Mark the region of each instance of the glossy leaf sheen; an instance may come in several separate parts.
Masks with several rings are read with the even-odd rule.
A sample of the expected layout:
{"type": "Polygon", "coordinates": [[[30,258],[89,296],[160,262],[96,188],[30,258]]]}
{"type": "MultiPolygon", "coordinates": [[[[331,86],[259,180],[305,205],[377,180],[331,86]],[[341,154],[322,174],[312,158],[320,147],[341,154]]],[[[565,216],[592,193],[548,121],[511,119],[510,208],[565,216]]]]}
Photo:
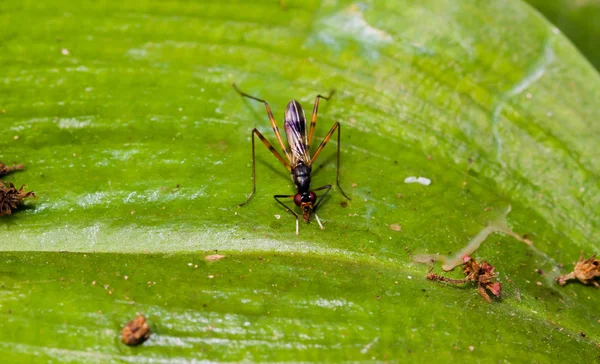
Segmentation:
{"type": "MultiPolygon", "coordinates": [[[[84,6],[58,1],[0,5],[0,161],[24,163],[27,170],[7,176],[6,181],[27,184],[39,198],[0,223],[0,354],[4,360],[140,361],[201,359],[229,361],[417,360],[566,361],[594,359],[598,354],[598,290],[575,283],[559,288],[553,278],[570,270],[582,250],[591,255],[600,240],[599,119],[600,76],[559,31],[520,1],[369,1],[239,2],[92,2],[84,6]],[[247,206],[237,208],[251,190],[250,132],[255,126],[275,144],[262,104],[241,99],[229,85],[234,82],[247,92],[269,101],[280,124],[286,102],[296,98],[310,114],[315,95],[338,89],[332,101],[321,103],[314,148],[336,120],[342,124],[341,184],[352,198],[347,204],[335,186],[319,213],[326,230],[302,223],[297,238],[293,218],[274,202],[272,195],[295,193],[288,174],[261,144],[257,143],[257,194],[247,206]],[[473,286],[455,287],[425,280],[429,267],[411,262],[413,253],[455,253],[510,204],[509,227],[534,241],[534,249],[500,233],[492,234],[472,256],[495,266],[502,284],[502,298],[488,305],[473,286]],[[120,328],[139,311],[147,315],[153,334],[144,345],[130,349],[119,342],[120,328]],[[430,186],[403,183],[409,176],[430,178],[430,186]],[[203,257],[216,251],[227,257],[208,263],[203,257]]],[[[313,167],[313,187],[335,182],[335,137],[313,167]]],[[[459,269],[445,275],[459,279],[459,269]]]]}

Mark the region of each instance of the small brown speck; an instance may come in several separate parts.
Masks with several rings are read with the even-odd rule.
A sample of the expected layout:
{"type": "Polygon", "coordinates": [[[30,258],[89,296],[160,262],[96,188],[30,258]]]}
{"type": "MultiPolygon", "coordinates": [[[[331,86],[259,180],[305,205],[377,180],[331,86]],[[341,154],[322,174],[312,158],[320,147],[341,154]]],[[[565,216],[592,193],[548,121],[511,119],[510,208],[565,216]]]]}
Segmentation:
{"type": "Polygon", "coordinates": [[[223,255],[218,254],[214,254],[212,255],[208,255],[203,258],[207,261],[211,261],[212,262],[220,260],[226,257],[223,255]]]}
{"type": "Polygon", "coordinates": [[[142,343],[150,337],[150,329],[145,317],[139,314],[135,319],[127,323],[127,325],[123,328],[121,336],[121,340],[124,344],[132,346],[138,345],[142,343]]]}
{"type": "Polygon", "coordinates": [[[344,208],[348,206],[348,203],[346,201],[342,201],[340,204],[340,206],[344,208]]]}
{"type": "Polygon", "coordinates": [[[395,231],[401,231],[401,225],[397,224],[391,224],[390,226],[390,230],[391,229],[395,231]]]}
{"type": "Polygon", "coordinates": [[[397,193],[397,197],[398,199],[403,198],[403,195],[399,193],[398,195],[397,193]]]}
{"type": "Polygon", "coordinates": [[[587,336],[584,332],[580,332],[579,335],[584,338],[587,336]]]}
{"type": "Polygon", "coordinates": [[[540,275],[544,275],[544,271],[540,269],[537,269],[534,271],[540,275]]]}
{"type": "Polygon", "coordinates": [[[433,159],[431,155],[428,155],[427,158],[428,160],[432,160],[433,159]]]}

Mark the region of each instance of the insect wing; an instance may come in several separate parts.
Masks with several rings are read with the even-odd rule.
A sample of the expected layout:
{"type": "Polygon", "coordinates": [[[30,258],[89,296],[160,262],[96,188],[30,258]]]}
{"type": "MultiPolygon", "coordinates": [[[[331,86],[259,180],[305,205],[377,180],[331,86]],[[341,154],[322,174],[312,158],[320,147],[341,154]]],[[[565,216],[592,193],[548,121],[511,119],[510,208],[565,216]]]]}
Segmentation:
{"type": "Polygon", "coordinates": [[[288,103],[285,111],[284,126],[291,152],[291,164],[294,165],[299,161],[303,161],[307,166],[310,162],[310,156],[308,150],[308,141],[306,119],[301,105],[297,101],[293,100],[288,103]]]}

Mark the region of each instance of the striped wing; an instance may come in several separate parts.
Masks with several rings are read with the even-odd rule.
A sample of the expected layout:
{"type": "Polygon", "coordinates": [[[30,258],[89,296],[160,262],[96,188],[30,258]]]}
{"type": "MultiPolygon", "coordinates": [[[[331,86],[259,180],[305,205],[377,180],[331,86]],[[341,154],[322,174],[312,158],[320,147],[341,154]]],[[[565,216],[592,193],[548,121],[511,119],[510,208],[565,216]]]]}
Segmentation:
{"type": "Polygon", "coordinates": [[[285,111],[284,122],[284,126],[291,153],[291,164],[293,168],[299,161],[303,161],[305,165],[310,165],[310,156],[308,148],[308,141],[306,119],[301,105],[297,101],[293,100],[288,103],[285,111]]]}

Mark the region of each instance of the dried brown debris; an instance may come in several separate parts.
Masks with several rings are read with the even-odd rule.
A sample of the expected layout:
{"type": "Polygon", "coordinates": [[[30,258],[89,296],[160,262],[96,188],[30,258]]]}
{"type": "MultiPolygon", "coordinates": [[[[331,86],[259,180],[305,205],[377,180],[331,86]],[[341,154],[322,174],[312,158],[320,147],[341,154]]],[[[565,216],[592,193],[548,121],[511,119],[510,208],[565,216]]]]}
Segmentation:
{"type": "Polygon", "coordinates": [[[211,262],[220,260],[226,257],[223,255],[218,254],[214,254],[212,255],[208,255],[203,258],[207,261],[211,261],[211,262]]]}
{"type": "Polygon", "coordinates": [[[142,315],[138,315],[135,319],[127,323],[127,325],[123,328],[121,338],[122,342],[127,345],[134,346],[138,345],[142,343],[150,337],[150,329],[145,317],[142,315]]]}
{"type": "Polygon", "coordinates": [[[16,209],[19,204],[21,204],[24,199],[30,197],[36,197],[33,191],[27,192],[24,191],[24,185],[22,185],[20,189],[16,188],[13,183],[9,182],[7,187],[4,182],[0,181],[0,216],[11,215],[12,210],[16,209]]]}
{"type": "Polygon", "coordinates": [[[477,283],[479,294],[491,304],[491,299],[485,289],[489,290],[494,296],[499,297],[501,293],[501,282],[494,281],[498,274],[494,273],[495,267],[485,261],[480,264],[474,259],[467,255],[462,257],[463,263],[463,272],[466,277],[461,280],[450,279],[433,273],[427,274],[427,279],[431,280],[440,281],[455,285],[461,284],[469,282],[477,283]]]}
{"type": "Polygon", "coordinates": [[[0,162],[0,177],[8,174],[14,171],[19,170],[23,170],[25,165],[21,164],[13,166],[8,166],[0,162]]]}
{"type": "Polygon", "coordinates": [[[583,251],[582,250],[579,260],[574,267],[574,271],[566,275],[560,276],[556,278],[557,282],[562,286],[566,284],[568,280],[577,279],[582,283],[588,285],[593,284],[595,287],[600,288],[600,284],[593,278],[600,277],[600,260],[596,258],[596,254],[594,254],[589,258],[585,260],[583,251]]]}

